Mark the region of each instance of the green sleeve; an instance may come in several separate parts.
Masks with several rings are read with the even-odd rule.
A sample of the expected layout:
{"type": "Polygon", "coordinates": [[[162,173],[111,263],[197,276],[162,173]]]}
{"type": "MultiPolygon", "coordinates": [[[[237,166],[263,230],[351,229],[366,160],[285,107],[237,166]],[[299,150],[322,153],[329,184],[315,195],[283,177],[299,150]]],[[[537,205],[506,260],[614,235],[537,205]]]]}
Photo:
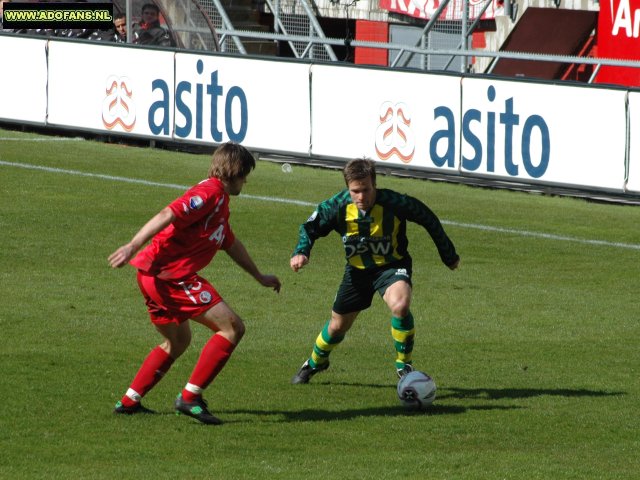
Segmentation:
{"type": "Polygon", "coordinates": [[[306,221],[300,226],[298,242],[293,252],[292,256],[302,254],[309,257],[314,243],[318,238],[326,236],[337,227],[337,220],[340,207],[341,193],[321,203],[306,221]]]}
{"type": "Polygon", "coordinates": [[[441,259],[444,264],[449,266],[455,263],[459,258],[454,245],[446,233],[437,215],[427,206],[419,200],[408,195],[403,195],[397,194],[397,201],[403,205],[402,211],[406,219],[420,225],[427,230],[438,250],[441,259]]]}

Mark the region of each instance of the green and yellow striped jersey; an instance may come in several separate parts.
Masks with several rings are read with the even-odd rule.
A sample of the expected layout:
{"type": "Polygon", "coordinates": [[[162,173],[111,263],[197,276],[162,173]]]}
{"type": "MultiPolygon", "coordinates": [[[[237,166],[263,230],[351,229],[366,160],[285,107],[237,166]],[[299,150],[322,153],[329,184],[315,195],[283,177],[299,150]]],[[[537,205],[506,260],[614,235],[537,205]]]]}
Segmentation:
{"type": "Polygon", "coordinates": [[[442,261],[448,266],[454,264],[458,258],[454,245],[445,232],[438,217],[423,203],[415,198],[386,189],[377,189],[375,203],[369,211],[362,213],[352,201],[347,188],[319,205],[307,221],[300,226],[298,243],[295,248],[293,255],[301,254],[309,256],[315,240],[335,231],[341,236],[348,264],[359,269],[367,269],[386,265],[408,256],[408,240],[406,234],[406,222],[411,221],[423,226],[430,235],[438,250],[442,261]]]}

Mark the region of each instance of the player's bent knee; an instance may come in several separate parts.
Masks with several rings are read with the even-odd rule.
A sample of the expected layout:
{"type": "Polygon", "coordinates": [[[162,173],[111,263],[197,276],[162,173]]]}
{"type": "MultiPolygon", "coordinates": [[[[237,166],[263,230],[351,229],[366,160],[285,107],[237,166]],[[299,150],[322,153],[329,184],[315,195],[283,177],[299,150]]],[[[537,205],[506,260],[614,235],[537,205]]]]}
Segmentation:
{"type": "Polygon", "coordinates": [[[185,341],[183,340],[165,341],[161,346],[174,360],[178,358],[185,352],[188,347],[190,343],[190,337],[185,341]]]}
{"type": "Polygon", "coordinates": [[[237,345],[244,335],[246,330],[245,324],[240,318],[236,316],[224,327],[221,331],[225,336],[228,340],[237,345]]]}
{"type": "Polygon", "coordinates": [[[238,339],[238,341],[243,337],[246,331],[246,328],[244,322],[240,319],[238,319],[238,322],[234,322],[233,327],[234,333],[235,335],[238,339]]]}
{"type": "Polygon", "coordinates": [[[405,301],[399,301],[390,306],[391,311],[394,316],[398,318],[402,318],[408,315],[410,311],[410,303],[405,301]]]}

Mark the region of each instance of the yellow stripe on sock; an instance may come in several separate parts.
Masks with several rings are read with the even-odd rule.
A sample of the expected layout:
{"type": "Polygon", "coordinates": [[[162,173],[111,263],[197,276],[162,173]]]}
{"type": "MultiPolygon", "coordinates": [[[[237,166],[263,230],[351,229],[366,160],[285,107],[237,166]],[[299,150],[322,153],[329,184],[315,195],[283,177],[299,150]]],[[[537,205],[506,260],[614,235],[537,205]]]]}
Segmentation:
{"type": "Polygon", "coordinates": [[[415,328],[412,329],[407,331],[400,330],[393,328],[390,330],[395,341],[402,343],[406,343],[407,339],[408,338],[415,335],[415,328]]]}
{"type": "Polygon", "coordinates": [[[397,361],[405,363],[410,363],[412,359],[412,352],[407,353],[397,352],[396,358],[396,362],[397,361]]]}
{"type": "Polygon", "coordinates": [[[317,347],[321,350],[325,351],[329,351],[333,350],[334,347],[335,349],[336,344],[331,344],[325,341],[322,335],[322,333],[320,333],[317,338],[315,343],[317,347]]]}
{"type": "Polygon", "coordinates": [[[328,358],[318,356],[314,350],[311,354],[311,358],[316,365],[321,365],[327,362],[328,360],[328,358]]]}

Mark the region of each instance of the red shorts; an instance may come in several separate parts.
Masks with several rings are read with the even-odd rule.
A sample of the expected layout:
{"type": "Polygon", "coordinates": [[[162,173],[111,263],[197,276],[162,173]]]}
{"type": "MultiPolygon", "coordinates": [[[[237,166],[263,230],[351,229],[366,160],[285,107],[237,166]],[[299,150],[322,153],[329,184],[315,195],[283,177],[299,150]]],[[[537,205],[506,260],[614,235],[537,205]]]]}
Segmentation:
{"type": "Polygon", "coordinates": [[[205,279],[197,275],[179,280],[163,280],[138,271],[137,278],[139,287],[144,297],[152,323],[157,324],[181,323],[204,313],[211,308],[222,301],[221,297],[212,285],[205,279]]]}

